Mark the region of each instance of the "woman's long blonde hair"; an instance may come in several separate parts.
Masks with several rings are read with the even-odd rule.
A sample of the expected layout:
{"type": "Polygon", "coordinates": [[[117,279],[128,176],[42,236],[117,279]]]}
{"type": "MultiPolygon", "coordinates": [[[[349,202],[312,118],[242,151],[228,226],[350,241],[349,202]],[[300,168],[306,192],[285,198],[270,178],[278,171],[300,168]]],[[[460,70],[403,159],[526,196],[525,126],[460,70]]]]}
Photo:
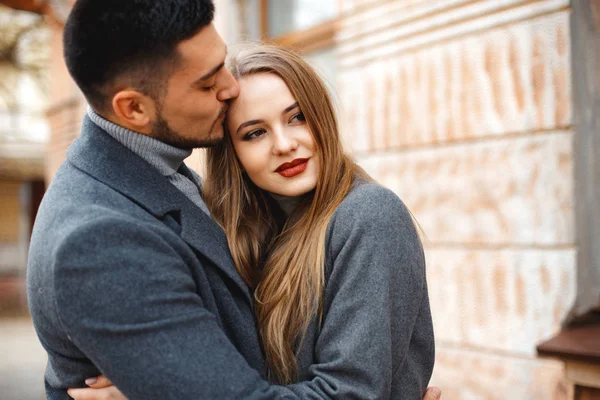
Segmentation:
{"type": "Polygon", "coordinates": [[[230,135],[226,133],[226,141],[207,151],[207,178],[203,189],[206,202],[214,218],[224,229],[236,267],[247,284],[254,288],[254,298],[258,327],[270,373],[283,385],[298,380],[296,354],[312,318],[320,317],[324,287],[325,245],[326,230],[332,214],[351,189],[355,176],[368,177],[343,151],[334,108],[326,87],[315,71],[299,56],[290,50],[270,45],[252,45],[241,50],[230,62],[230,70],[236,78],[258,73],[272,73],[282,78],[297,101],[313,136],[316,152],[321,165],[315,190],[305,198],[284,223],[278,225],[278,214],[270,196],[253,184],[244,173],[234,151],[230,135]]]}

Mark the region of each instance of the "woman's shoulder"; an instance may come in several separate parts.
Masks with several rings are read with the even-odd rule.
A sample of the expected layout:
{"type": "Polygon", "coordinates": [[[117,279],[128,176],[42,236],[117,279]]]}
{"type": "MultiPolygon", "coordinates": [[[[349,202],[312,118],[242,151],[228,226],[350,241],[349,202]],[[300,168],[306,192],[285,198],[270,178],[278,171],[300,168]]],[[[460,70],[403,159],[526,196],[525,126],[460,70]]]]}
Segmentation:
{"type": "Polygon", "coordinates": [[[374,230],[380,233],[395,231],[399,229],[414,231],[414,226],[411,214],[400,198],[391,190],[375,182],[357,180],[350,191],[334,212],[330,224],[330,235],[345,236],[354,233],[374,230]]]}
{"type": "Polygon", "coordinates": [[[335,211],[328,227],[327,244],[328,256],[330,263],[341,255],[348,254],[369,254],[388,259],[392,253],[396,256],[412,258],[420,261],[413,265],[419,266],[423,265],[422,256],[422,246],[419,234],[411,213],[398,196],[393,191],[374,182],[362,182],[358,181],[335,211]]]}
{"type": "Polygon", "coordinates": [[[395,216],[400,217],[405,214],[410,220],[410,214],[402,201],[395,192],[373,181],[368,181],[357,179],[348,194],[335,211],[334,216],[353,216],[353,219],[364,217],[370,220],[395,216]]]}

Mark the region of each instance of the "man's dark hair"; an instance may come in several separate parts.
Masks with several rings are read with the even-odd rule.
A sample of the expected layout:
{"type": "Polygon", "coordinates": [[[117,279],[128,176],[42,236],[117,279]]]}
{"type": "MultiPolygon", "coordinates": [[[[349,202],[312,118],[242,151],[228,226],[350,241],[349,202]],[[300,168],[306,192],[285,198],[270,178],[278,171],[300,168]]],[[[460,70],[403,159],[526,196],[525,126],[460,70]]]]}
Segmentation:
{"type": "Polygon", "coordinates": [[[177,65],[179,57],[176,47],[179,43],[195,35],[201,29],[212,22],[214,15],[214,5],[212,0],[77,0],[66,22],[64,32],[64,56],[68,70],[92,107],[100,111],[106,109],[109,99],[114,93],[109,86],[116,78],[124,78],[127,83],[137,90],[159,101],[173,67],[177,65]]]}

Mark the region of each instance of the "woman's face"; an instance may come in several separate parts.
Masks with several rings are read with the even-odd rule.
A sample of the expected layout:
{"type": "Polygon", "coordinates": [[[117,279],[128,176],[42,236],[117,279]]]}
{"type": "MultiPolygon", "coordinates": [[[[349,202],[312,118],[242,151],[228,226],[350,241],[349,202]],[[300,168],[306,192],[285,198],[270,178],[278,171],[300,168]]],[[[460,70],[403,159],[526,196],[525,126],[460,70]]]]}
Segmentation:
{"type": "Polygon", "coordinates": [[[298,196],[313,190],[316,186],[320,165],[314,146],[312,135],[296,100],[283,80],[277,75],[270,73],[258,73],[242,77],[239,81],[241,95],[230,104],[227,119],[227,124],[238,159],[250,179],[260,188],[272,193],[284,196],[298,196]]]}

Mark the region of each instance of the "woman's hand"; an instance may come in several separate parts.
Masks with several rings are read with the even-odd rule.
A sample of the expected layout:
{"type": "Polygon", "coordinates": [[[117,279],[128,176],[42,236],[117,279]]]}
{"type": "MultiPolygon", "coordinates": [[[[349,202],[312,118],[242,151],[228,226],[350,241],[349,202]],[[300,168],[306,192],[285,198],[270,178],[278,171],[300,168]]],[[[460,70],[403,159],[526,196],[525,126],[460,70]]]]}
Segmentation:
{"type": "Polygon", "coordinates": [[[90,388],[76,388],[68,389],[69,396],[76,400],[128,400],[105,376],[101,375],[94,378],[90,378],[86,380],[86,383],[90,388]]]}
{"type": "Polygon", "coordinates": [[[423,400],[440,400],[441,398],[441,390],[438,388],[433,386],[428,388],[424,396],[423,400]]]}

